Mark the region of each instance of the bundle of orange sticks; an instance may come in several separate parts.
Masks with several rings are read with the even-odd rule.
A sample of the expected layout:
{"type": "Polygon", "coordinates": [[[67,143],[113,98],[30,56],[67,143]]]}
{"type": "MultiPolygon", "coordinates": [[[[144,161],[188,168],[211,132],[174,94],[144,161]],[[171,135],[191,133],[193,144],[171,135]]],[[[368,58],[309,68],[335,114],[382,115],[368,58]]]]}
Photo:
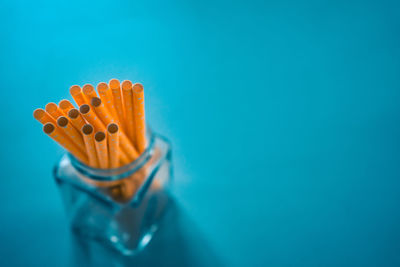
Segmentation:
{"type": "Polygon", "coordinates": [[[108,84],[104,82],[97,84],[97,93],[92,85],[87,84],[82,87],[76,85],[70,86],[70,93],[77,106],[76,108],[68,99],[61,100],[58,105],[52,102],[47,104],[44,109],[38,108],[33,113],[34,118],[43,124],[43,131],[64,148],[83,163],[91,167],[104,169],[121,167],[135,160],[145,149],[147,145],[143,86],[139,83],[132,84],[128,79],[121,83],[116,79],[111,79],[108,84]]]}

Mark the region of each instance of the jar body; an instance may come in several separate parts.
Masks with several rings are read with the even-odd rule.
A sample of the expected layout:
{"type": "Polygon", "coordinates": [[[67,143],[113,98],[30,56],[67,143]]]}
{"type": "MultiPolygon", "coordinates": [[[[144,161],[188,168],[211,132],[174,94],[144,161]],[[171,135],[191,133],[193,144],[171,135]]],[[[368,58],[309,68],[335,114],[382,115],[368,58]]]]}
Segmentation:
{"type": "Polygon", "coordinates": [[[146,246],[159,226],[160,219],[166,211],[169,203],[169,189],[171,181],[171,153],[169,141],[159,136],[153,134],[149,147],[136,162],[119,170],[108,171],[79,166],[70,155],[64,155],[57,165],[54,170],[54,177],[59,188],[70,224],[74,231],[83,237],[94,240],[128,255],[133,254],[146,246]]]}

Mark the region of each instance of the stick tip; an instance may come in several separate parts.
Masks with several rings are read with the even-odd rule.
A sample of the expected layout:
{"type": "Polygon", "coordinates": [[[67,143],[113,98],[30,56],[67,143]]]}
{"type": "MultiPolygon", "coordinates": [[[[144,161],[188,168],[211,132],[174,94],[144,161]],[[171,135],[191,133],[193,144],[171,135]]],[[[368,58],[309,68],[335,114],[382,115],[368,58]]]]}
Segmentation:
{"type": "Polygon", "coordinates": [[[70,108],[72,106],[73,106],[69,100],[64,99],[59,102],[59,107],[63,110],[70,108]]]}
{"type": "Polygon", "coordinates": [[[109,81],[109,85],[112,90],[119,89],[120,87],[120,83],[118,79],[112,79],[109,81]]]}
{"type": "Polygon", "coordinates": [[[46,111],[41,108],[37,108],[39,109],[35,109],[33,113],[33,117],[36,119],[39,119],[43,117],[46,111]]]}
{"type": "Polygon", "coordinates": [[[107,83],[103,82],[100,82],[97,86],[97,90],[99,93],[100,94],[105,94],[108,89],[108,87],[107,83]]]}
{"type": "Polygon", "coordinates": [[[79,109],[80,113],[85,114],[87,114],[90,110],[90,106],[88,104],[84,104],[80,106],[79,109]]]}
{"type": "Polygon", "coordinates": [[[128,80],[126,80],[122,82],[122,89],[128,91],[132,89],[132,82],[128,80]]]}
{"type": "Polygon", "coordinates": [[[94,137],[97,142],[100,142],[104,140],[106,136],[104,132],[100,131],[96,133],[94,137]]]}
{"type": "Polygon", "coordinates": [[[76,119],[79,115],[79,111],[75,108],[73,108],[69,110],[67,116],[68,114],[68,117],[72,119],[76,119]]]}
{"type": "Polygon", "coordinates": [[[81,87],[77,85],[74,85],[70,87],[70,94],[73,96],[75,96],[81,93],[81,87]]]}
{"type": "Polygon", "coordinates": [[[82,88],[82,90],[83,94],[88,95],[89,95],[94,91],[94,87],[90,84],[85,84],[82,88]]]}
{"type": "Polygon", "coordinates": [[[144,89],[142,84],[140,83],[135,83],[133,86],[133,91],[137,93],[139,93],[143,92],[144,89]]]}
{"type": "Polygon", "coordinates": [[[93,131],[93,127],[89,124],[85,124],[82,128],[82,133],[86,135],[90,135],[93,131]]]}
{"type": "Polygon", "coordinates": [[[51,134],[55,129],[55,128],[54,124],[49,122],[50,123],[46,123],[43,127],[43,131],[47,134],[51,134]]]}
{"type": "Polygon", "coordinates": [[[118,125],[114,123],[110,123],[107,127],[107,131],[112,134],[114,134],[118,132],[118,125]]]}
{"type": "Polygon", "coordinates": [[[99,107],[100,106],[102,102],[100,98],[96,97],[93,97],[91,100],[91,105],[95,107],[99,107]]]}
{"type": "Polygon", "coordinates": [[[65,127],[68,123],[68,119],[66,117],[62,116],[60,116],[57,120],[57,125],[61,127],[65,127]]]}
{"type": "Polygon", "coordinates": [[[45,110],[50,113],[55,111],[55,109],[56,111],[58,107],[57,104],[53,103],[55,102],[51,102],[49,103],[45,106],[45,110]]]}

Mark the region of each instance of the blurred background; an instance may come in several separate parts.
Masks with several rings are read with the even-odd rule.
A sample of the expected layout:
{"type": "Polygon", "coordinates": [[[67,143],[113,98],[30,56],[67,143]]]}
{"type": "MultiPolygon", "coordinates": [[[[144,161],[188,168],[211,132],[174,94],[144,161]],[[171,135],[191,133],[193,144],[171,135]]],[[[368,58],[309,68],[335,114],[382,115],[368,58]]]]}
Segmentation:
{"type": "Polygon", "coordinates": [[[400,5],[394,1],[95,1],[2,1],[0,5],[0,58],[1,97],[0,204],[0,260],[2,266],[142,266],[342,266],[400,266],[400,231],[399,227],[400,175],[400,5]],[[127,79],[145,84],[147,120],[155,131],[169,138],[173,146],[175,208],[170,220],[143,253],[132,259],[81,249],[69,231],[60,197],[52,176],[52,168],[64,151],[42,132],[41,126],[32,116],[33,110],[64,98],[71,99],[68,90],[71,85],[107,81],[112,78],[127,79]]]}

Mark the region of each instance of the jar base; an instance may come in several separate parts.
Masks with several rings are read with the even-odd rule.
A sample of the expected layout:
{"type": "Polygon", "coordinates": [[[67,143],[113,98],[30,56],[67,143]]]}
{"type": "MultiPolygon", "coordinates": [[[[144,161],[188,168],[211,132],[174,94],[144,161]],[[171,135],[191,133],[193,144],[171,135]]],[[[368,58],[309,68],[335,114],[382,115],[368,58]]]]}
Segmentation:
{"type": "Polygon", "coordinates": [[[144,232],[143,236],[139,239],[138,244],[135,248],[128,248],[124,246],[118,242],[118,236],[110,236],[109,240],[101,239],[97,238],[93,235],[89,235],[82,230],[82,228],[76,227],[71,227],[72,233],[82,241],[90,245],[90,243],[95,243],[105,248],[116,252],[125,256],[133,256],[141,251],[146,248],[153,238],[159,227],[157,224],[152,224],[148,230],[144,232]]]}

